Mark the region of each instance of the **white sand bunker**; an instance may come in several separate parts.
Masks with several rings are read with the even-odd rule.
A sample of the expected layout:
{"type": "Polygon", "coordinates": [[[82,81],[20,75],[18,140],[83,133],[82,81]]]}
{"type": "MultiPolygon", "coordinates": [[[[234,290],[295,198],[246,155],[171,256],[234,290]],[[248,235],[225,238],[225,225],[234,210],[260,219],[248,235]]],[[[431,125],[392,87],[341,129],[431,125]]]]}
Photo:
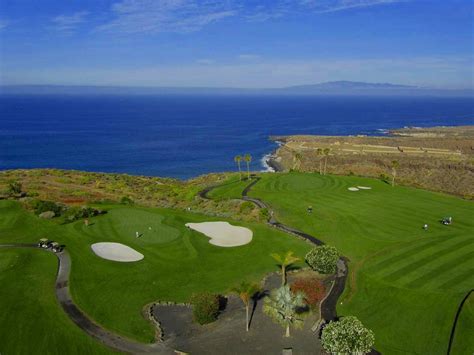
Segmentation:
{"type": "Polygon", "coordinates": [[[209,243],[217,246],[226,247],[234,247],[244,245],[250,243],[254,233],[248,228],[232,225],[227,222],[204,222],[202,223],[187,223],[186,226],[187,227],[204,234],[211,239],[209,243]]]}
{"type": "Polygon", "coordinates": [[[110,242],[103,242],[97,243],[91,245],[93,252],[100,257],[109,260],[123,262],[132,262],[142,260],[144,257],[144,255],[129,247],[123,244],[110,242]]]}
{"type": "Polygon", "coordinates": [[[359,188],[355,187],[349,187],[348,190],[351,191],[359,191],[359,188]]]}
{"type": "Polygon", "coordinates": [[[373,189],[371,187],[363,186],[357,186],[358,189],[367,190],[373,189]]]}

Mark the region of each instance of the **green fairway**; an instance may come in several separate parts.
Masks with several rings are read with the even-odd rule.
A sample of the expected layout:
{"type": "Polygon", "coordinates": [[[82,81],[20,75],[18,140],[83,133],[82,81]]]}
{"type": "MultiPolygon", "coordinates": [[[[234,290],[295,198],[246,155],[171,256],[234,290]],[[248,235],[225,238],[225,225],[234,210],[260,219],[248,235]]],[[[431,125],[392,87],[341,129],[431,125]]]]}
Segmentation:
{"type": "Polygon", "coordinates": [[[241,194],[243,189],[249,184],[249,180],[244,177],[241,181],[238,176],[233,176],[225,181],[223,184],[211,190],[208,194],[208,198],[219,199],[226,199],[224,198],[236,199],[241,198],[241,194]]]}
{"type": "Polygon", "coordinates": [[[56,299],[54,291],[54,284],[58,261],[54,255],[40,250],[26,249],[8,249],[0,248],[0,312],[0,354],[108,354],[112,352],[80,330],[68,317],[63,311],[56,299]]]}
{"type": "Polygon", "coordinates": [[[474,326],[474,294],[471,293],[470,297],[468,298],[464,304],[462,311],[458,320],[451,353],[454,354],[471,354],[474,347],[474,338],[473,334],[474,326]]]}
{"type": "MultiPolygon", "coordinates": [[[[154,330],[141,314],[143,306],[156,300],[187,301],[192,293],[201,291],[224,292],[244,279],[259,281],[267,272],[278,270],[269,254],[273,252],[282,253],[292,249],[298,256],[303,256],[311,246],[304,242],[260,224],[238,223],[251,229],[254,233],[252,242],[244,246],[232,248],[222,248],[209,244],[209,238],[186,228],[184,223],[208,221],[221,219],[171,210],[116,206],[100,206],[109,210],[107,214],[91,219],[91,225],[87,228],[82,221],[61,226],[51,221],[42,220],[20,208],[18,204],[0,200],[0,243],[36,241],[43,236],[64,243],[72,257],[71,290],[74,299],[78,306],[100,324],[118,333],[143,342],[153,342],[154,330]],[[91,250],[90,245],[97,242],[120,242],[133,248],[145,256],[141,262],[123,263],[105,260],[95,255],[91,250]],[[135,238],[136,231],[143,234],[140,238],[135,238]]],[[[54,284],[42,287],[48,287],[54,301],[54,284]]],[[[45,329],[54,332],[49,324],[44,324],[45,329]]]]}
{"type": "MultiPolygon", "coordinates": [[[[446,353],[451,328],[458,304],[474,283],[474,203],[441,194],[405,187],[392,187],[378,180],[354,177],[321,176],[317,174],[290,173],[286,174],[263,174],[262,179],[252,188],[250,195],[268,202],[274,210],[276,218],[284,223],[316,236],[327,243],[335,246],[350,259],[350,275],[338,312],[343,315],[356,315],[369,327],[375,331],[377,349],[385,353],[399,353],[442,354],[446,353]],[[441,225],[440,218],[452,215],[454,223],[449,226],[441,225]],[[349,191],[348,187],[370,186],[370,190],[349,191]],[[313,214],[306,211],[308,206],[313,206],[313,214]],[[425,222],[430,226],[426,232],[422,227],[425,222]]],[[[459,334],[473,334],[471,315],[468,314],[460,327],[459,334]]]]}

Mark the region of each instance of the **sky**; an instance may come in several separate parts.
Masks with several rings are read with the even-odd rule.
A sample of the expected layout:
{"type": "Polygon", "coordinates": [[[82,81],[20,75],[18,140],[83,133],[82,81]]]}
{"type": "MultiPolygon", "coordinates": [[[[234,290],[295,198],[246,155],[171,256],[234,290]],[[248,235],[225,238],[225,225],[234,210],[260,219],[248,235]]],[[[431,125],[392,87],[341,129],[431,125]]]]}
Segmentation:
{"type": "Polygon", "coordinates": [[[473,89],[474,29],[474,2],[470,0],[266,0],[262,1],[210,0],[1,0],[0,5],[0,85],[44,84],[63,85],[166,86],[271,88],[343,80],[371,82],[385,82],[438,88],[473,89]]]}

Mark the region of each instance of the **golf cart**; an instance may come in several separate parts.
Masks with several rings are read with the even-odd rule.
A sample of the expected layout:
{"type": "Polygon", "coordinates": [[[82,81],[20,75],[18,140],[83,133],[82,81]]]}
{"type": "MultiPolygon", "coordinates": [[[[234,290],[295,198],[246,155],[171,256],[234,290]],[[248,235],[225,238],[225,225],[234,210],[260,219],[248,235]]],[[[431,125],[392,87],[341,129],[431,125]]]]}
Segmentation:
{"type": "Polygon", "coordinates": [[[451,225],[452,223],[452,217],[446,217],[442,219],[441,222],[444,225],[451,225]]]}
{"type": "Polygon", "coordinates": [[[49,240],[46,238],[41,238],[38,243],[38,247],[43,248],[48,248],[49,246],[49,240]]]}
{"type": "Polygon", "coordinates": [[[63,250],[63,246],[62,246],[58,243],[57,242],[53,242],[50,247],[53,252],[58,253],[62,251],[63,250]]]}

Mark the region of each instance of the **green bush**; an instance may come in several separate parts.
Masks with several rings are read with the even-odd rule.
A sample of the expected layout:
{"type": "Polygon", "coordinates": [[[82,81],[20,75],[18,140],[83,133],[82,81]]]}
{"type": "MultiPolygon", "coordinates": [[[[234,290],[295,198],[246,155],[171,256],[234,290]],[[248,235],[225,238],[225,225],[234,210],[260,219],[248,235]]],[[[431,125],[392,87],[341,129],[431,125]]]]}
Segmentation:
{"type": "Polygon", "coordinates": [[[219,296],[211,293],[205,292],[204,293],[194,294],[191,298],[191,303],[193,307],[193,315],[194,321],[202,325],[214,322],[217,318],[219,311],[219,296]]]}
{"type": "Polygon", "coordinates": [[[99,210],[91,207],[84,206],[80,208],[78,207],[72,207],[70,208],[64,213],[66,221],[71,222],[84,218],[88,218],[103,214],[106,212],[101,210],[99,210]]]}
{"type": "Polygon", "coordinates": [[[260,208],[259,216],[261,221],[266,221],[268,220],[270,216],[269,212],[267,208],[262,208],[261,210],[260,208]]]}
{"type": "Polygon", "coordinates": [[[134,202],[131,198],[127,196],[123,196],[120,201],[121,204],[128,205],[133,205],[134,203],[134,202]]]}
{"type": "Polygon", "coordinates": [[[7,193],[11,195],[17,195],[22,193],[22,185],[20,182],[16,181],[12,181],[8,183],[7,193]]]}
{"type": "Polygon", "coordinates": [[[312,269],[324,274],[328,274],[333,273],[336,271],[337,262],[339,258],[339,254],[336,248],[328,245],[324,245],[313,248],[310,252],[308,252],[305,259],[307,263],[312,269]]]}
{"type": "Polygon", "coordinates": [[[32,203],[33,208],[36,214],[38,215],[44,212],[51,211],[53,211],[57,217],[58,216],[61,215],[62,211],[62,207],[54,202],[53,201],[35,200],[32,203]]]}
{"type": "Polygon", "coordinates": [[[383,172],[379,177],[381,181],[388,183],[390,183],[391,178],[389,178],[391,177],[385,174],[383,172]]]}
{"type": "Polygon", "coordinates": [[[246,201],[240,204],[240,213],[248,214],[249,213],[253,210],[254,206],[252,202],[246,201]]]}
{"type": "Polygon", "coordinates": [[[323,329],[321,337],[322,345],[325,351],[331,354],[365,354],[370,352],[375,340],[374,335],[372,331],[364,327],[362,323],[354,316],[343,317],[340,321],[331,322],[323,329]]]}

